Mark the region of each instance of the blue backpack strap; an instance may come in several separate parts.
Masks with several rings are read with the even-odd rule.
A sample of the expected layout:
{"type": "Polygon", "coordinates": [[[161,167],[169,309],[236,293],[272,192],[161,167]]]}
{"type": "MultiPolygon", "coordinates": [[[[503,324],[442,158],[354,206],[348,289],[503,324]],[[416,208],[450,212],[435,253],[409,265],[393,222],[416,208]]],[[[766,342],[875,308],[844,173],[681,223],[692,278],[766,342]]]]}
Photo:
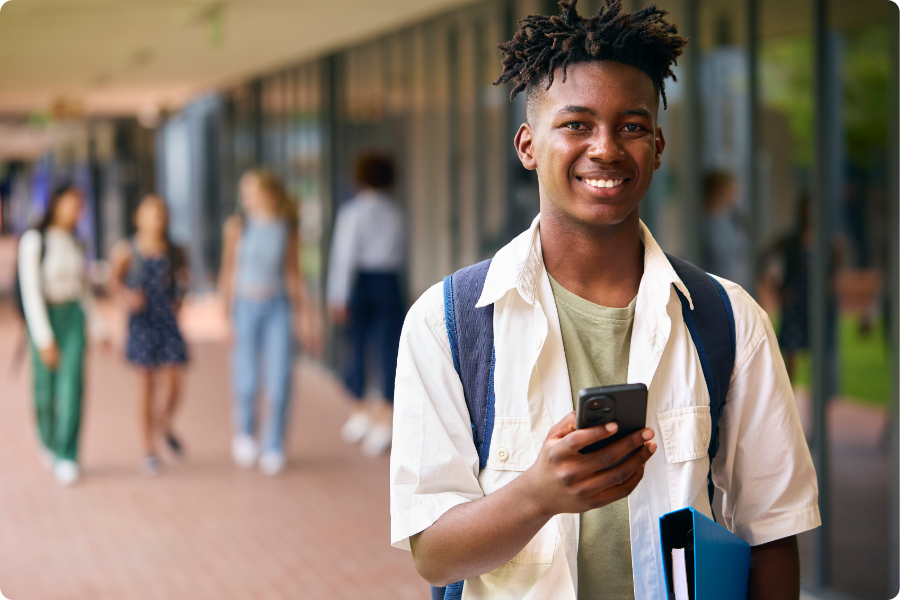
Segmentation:
{"type": "Polygon", "coordinates": [[[676,287],[676,291],[682,306],[682,314],[699,357],[710,398],[710,409],[712,430],[708,451],[710,466],[708,474],[708,491],[711,506],[715,489],[711,477],[711,464],[719,448],[719,421],[724,407],[736,356],[736,340],[734,316],[730,301],[722,285],[714,278],[699,268],[679,258],[666,254],[676,273],[689,291],[694,309],[692,310],[686,297],[676,287]]]}
{"type": "Polygon", "coordinates": [[[493,372],[494,363],[493,318],[493,304],[476,309],[491,260],[487,260],[461,270],[444,279],[444,300],[447,329],[455,368],[460,378],[473,430],[473,439],[479,455],[479,469],[485,468],[489,451],[494,418],[493,372]]]}
{"type": "MultiPolygon", "coordinates": [[[[491,259],[462,269],[452,275],[445,277],[443,285],[445,318],[453,362],[462,384],[473,432],[473,440],[479,456],[479,470],[484,469],[489,455],[494,419],[494,372],[495,358],[493,334],[493,304],[479,308],[474,308],[481,295],[491,259]]],[[[443,588],[431,587],[432,600],[461,600],[463,585],[462,580],[443,588]]]]}

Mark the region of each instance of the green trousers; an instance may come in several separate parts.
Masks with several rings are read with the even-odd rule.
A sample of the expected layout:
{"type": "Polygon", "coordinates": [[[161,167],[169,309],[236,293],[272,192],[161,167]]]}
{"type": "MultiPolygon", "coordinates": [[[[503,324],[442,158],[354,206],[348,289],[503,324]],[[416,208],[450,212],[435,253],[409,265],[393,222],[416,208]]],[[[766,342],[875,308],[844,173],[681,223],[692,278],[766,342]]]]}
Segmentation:
{"type": "Polygon", "coordinates": [[[34,397],[39,434],[43,444],[57,459],[77,461],[78,441],[82,408],[83,372],[85,347],[84,314],[78,301],[65,304],[47,307],[50,323],[60,354],[59,365],[55,371],[50,371],[41,360],[37,350],[32,343],[34,390],[34,397]]]}

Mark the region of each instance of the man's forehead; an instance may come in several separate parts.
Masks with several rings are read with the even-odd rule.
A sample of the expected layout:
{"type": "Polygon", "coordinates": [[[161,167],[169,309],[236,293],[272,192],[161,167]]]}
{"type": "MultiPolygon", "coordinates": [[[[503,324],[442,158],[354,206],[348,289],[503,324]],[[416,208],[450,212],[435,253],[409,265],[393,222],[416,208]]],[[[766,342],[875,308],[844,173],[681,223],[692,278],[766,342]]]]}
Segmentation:
{"type": "Polygon", "coordinates": [[[557,69],[551,87],[547,88],[548,76],[530,86],[528,93],[529,114],[538,109],[543,114],[548,112],[555,113],[568,107],[577,106],[598,111],[603,108],[609,108],[614,105],[622,111],[626,110],[649,111],[653,117],[658,113],[659,93],[650,76],[636,67],[614,61],[602,60],[598,61],[581,62],[568,66],[566,70],[566,81],[563,81],[562,67],[557,69]]]}

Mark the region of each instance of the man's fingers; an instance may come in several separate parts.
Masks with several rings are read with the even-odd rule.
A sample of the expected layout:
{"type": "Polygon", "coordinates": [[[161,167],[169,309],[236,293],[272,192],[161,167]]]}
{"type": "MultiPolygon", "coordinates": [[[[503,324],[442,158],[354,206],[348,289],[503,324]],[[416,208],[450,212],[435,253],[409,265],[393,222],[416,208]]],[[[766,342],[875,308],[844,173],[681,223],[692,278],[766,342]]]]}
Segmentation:
{"type": "Polygon", "coordinates": [[[576,422],[575,413],[573,410],[557,423],[550,428],[546,439],[561,439],[572,432],[576,431],[576,422]]]}
{"type": "Polygon", "coordinates": [[[600,425],[578,430],[573,429],[565,438],[565,451],[571,454],[578,452],[585,447],[614,435],[618,430],[618,423],[611,422],[604,425],[600,425]]]}
{"type": "Polygon", "coordinates": [[[589,454],[594,461],[593,468],[596,470],[600,470],[610,467],[635,450],[649,442],[654,437],[654,433],[649,427],[625,437],[612,443],[607,447],[589,454]]]}
{"type": "Polygon", "coordinates": [[[621,484],[601,491],[594,495],[591,499],[591,505],[597,507],[607,505],[626,497],[631,494],[643,478],[644,472],[643,464],[636,472],[632,473],[630,477],[621,484]]]}
{"type": "Polygon", "coordinates": [[[657,448],[655,442],[650,442],[642,447],[632,456],[615,467],[604,469],[585,479],[581,487],[581,493],[592,496],[605,489],[610,489],[624,484],[637,472],[643,470],[644,465],[655,452],[657,448]]]}

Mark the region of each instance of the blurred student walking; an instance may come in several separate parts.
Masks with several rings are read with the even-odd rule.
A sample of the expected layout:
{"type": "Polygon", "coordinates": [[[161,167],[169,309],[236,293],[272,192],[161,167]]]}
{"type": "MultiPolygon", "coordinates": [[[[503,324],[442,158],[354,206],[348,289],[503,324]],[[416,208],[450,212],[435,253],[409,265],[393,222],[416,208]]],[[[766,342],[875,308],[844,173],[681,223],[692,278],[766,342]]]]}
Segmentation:
{"type": "Polygon", "coordinates": [[[713,171],[704,178],[703,215],[701,223],[701,260],[704,270],[738,284],[748,290],[753,283],[750,244],[744,221],[744,216],[739,207],[741,191],[738,182],[732,173],[724,171],[713,171]]]}
{"type": "Polygon", "coordinates": [[[233,337],[233,377],[235,434],[232,445],[233,458],[240,467],[250,468],[259,459],[259,467],[265,474],[273,475],[282,471],[286,463],[284,436],[291,392],[293,324],[299,325],[300,336],[309,351],[318,353],[321,343],[321,335],[311,309],[300,267],[300,245],[295,204],[288,196],[278,178],[268,171],[258,170],[245,173],[240,182],[241,214],[230,217],[224,227],[224,243],[219,288],[232,321],[233,337]],[[263,369],[264,387],[269,404],[268,422],[262,433],[261,454],[256,439],[256,413],[255,400],[259,387],[261,365],[263,369]]]}
{"type": "Polygon", "coordinates": [[[80,474],[78,463],[78,447],[82,408],[84,357],[86,343],[84,327],[86,317],[93,337],[106,338],[105,326],[95,313],[86,274],[86,262],[83,249],[74,234],[83,206],[83,198],[73,185],[61,185],[52,193],[48,207],[37,228],[26,231],[20,240],[18,258],[18,277],[23,311],[32,344],[34,399],[43,460],[61,484],[68,485],[76,481],[80,474]]]}
{"type": "Polygon", "coordinates": [[[340,208],[336,221],[328,280],[327,297],[331,318],[337,325],[346,326],[352,349],[345,380],[347,386],[358,403],[342,430],[342,437],[349,443],[362,442],[362,451],[369,456],[380,455],[390,446],[393,398],[399,340],[406,309],[400,283],[400,275],[406,259],[406,237],[403,213],[388,193],[394,180],[394,165],[386,158],[374,155],[361,158],[356,167],[356,177],[360,192],[340,208]],[[367,351],[372,343],[379,353],[383,401],[370,408],[364,402],[367,351]]]}
{"type": "Polygon", "coordinates": [[[158,196],[148,195],[141,201],[133,217],[137,232],[131,239],[119,242],[112,250],[110,284],[113,295],[121,298],[129,313],[126,346],[126,358],[139,371],[140,417],[144,453],[143,466],[147,474],[155,474],[161,466],[156,444],[156,436],[161,435],[172,452],[180,457],[183,445],[173,433],[172,420],[179,400],[183,367],[187,361],[186,346],[177,321],[177,313],[187,289],[189,276],[184,252],[172,244],[168,236],[168,211],[165,202],[158,196]],[[164,383],[164,402],[162,412],[157,416],[154,406],[155,387],[161,376],[164,383]]]}

